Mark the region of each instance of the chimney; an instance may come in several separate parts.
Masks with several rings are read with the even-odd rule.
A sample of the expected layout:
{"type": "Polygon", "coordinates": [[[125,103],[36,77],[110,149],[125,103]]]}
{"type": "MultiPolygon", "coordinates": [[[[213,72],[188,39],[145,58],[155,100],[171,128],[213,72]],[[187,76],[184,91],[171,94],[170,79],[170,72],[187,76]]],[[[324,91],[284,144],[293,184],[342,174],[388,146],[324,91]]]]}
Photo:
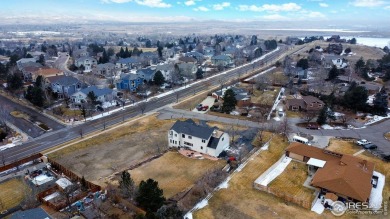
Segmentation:
{"type": "Polygon", "coordinates": [[[217,131],[215,129],[212,134],[213,137],[216,137],[217,131]]]}

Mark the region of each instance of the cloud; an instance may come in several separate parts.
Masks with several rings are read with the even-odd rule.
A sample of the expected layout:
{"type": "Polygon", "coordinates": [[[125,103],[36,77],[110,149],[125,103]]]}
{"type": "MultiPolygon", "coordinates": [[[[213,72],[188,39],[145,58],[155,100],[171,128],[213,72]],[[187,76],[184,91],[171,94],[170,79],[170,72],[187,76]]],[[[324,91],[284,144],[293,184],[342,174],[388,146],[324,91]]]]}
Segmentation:
{"type": "Polygon", "coordinates": [[[210,10],[208,8],[203,6],[199,6],[199,7],[192,9],[196,11],[201,11],[206,12],[210,10]]]}
{"type": "Polygon", "coordinates": [[[306,14],[307,17],[312,18],[325,18],[326,16],[320,12],[310,12],[306,14]]]}
{"type": "Polygon", "coordinates": [[[230,6],[231,5],[230,2],[223,2],[220,4],[214,4],[213,7],[214,10],[223,10],[225,8],[230,6]]]}
{"type": "Polygon", "coordinates": [[[382,0],[354,0],[351,4],[356,7],[376,7],[386,4],[386,2],[382,0]]]}
{"type": "Polygon", "coordinates": [[[277,21],[283,21],[290,20],[290,18],[277,14],[274,14],[270,15],[266,15],[259,18],[263,18],[264,20],[277,21]]]}
{"type": "Polygon", "coordinates": [[[150,7],[163,8],[168,8],[172,6],[173,5],[163,2],[163,0],[135,0],[136,3],[142,5],[150,7]]]}
{"type": "Polygon", "coordinates": [[[188,6],[195,5],[196,4],[194,0],[188,0],[190,1],[185,1],[184,4],[188,6]]]}
{"type": "Polygon", "coordinates": [[[101,2],[106,3],[125,3],[133,1],[134,0],[101,0],[101,2]]]}
{"type": "Polygon", "coordinates": [[[320,8],[321,7],[325,7],[323,8],[329,7],[329,5],[325,3],[319,3],[320,8]]]}
{"type": "Polygon", "coordinates": [[[383,7],[385,8],[383,9],[390,10],[390,6],[385,6],[387,7],[383,7]]]}
{"type": "Polygon", "coordinates": [[[300,6],[295,3],[285,3],[287,4],[282,4],[278,5],[274,4],[265,4],[261,6],[251,5],[239,5],[239,8],[237,8],[241,11],[250,11],[259,12],[266,11],[270,12],[289,11],[297,11],[301,9],[301,6],[300,6]]]}

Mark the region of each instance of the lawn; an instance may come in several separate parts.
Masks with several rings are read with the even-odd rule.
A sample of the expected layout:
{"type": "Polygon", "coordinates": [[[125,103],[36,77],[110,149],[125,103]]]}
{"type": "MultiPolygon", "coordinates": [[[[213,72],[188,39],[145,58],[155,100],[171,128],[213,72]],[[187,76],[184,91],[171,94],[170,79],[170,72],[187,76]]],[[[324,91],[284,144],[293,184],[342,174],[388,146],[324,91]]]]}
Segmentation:
{"type": "Polygon", "coordinates": [[[349,141],[337,139],[332,138],[334,139],[330,139],[329,145],[326,149],[331,151],[335,151],[344,154],[353,154],[363,149],[363,147],[359,146],[352,141],[349,141]]]}
{"type": "Polygon", "coordinates": [[[281,175],[280,175],[274,180],[269,184],[269,188],[275,193],[281,194],[291,198],[295,198],[300,201],[306,202],[311,204],[314,199],[314,190],[303,186],[304,183],[308,176],[307,171],[307,165],[303,163],[292,161],[286,168],[281,175]]]}
{"type": "Polygon", "coordinates": [[[384,135],[387,140],[390,140],[390,132],[389,132],[384,135]]]}
{"type": "MultiPolygon", "coordinates": [[[[374,170],[381,173],[386,177],[384,189],[382,194],[383,196],[383,200],[389,200],[390,194],[390,181],[389,183],[390,175],[390,164],[389,162],[385,162],[374,156],[370,153],[366,151],[356,156],[358,157],[365,160],[373,162],[375,166],[374,170]]],[[[353,155],[353,154],[362,149],[362,148],[351,142],[339,140],[331,140],[331,144],[330,145],[327,149],[333,151],[341,153],[353,155]]]]}
{"type": "Polygon", "coordinates": [[[31,119],[30,118],[28,115],[19,111],[13,111],[9,113],[14,117],[19,118],[23,118],[27,120],[31,119]]]}
{"type": "Polygon", "coordinates": [[[302,113],[298,111],[293,111],[287,110],[286,113],[287,117],[290,118],[302,118],[302,113]]]}
{"type": "Polygon", "coordinates": [[[202,176],[209,170],[216,168],[222,169],[227,163],[223,160],[213,161],[206,159],[201,160],[188,158],[176,152],[167,152],[163,156],[135,169],[130,171],[130,173],[137,185],[142,180],[146,180],[150,178],[158,181],[159,185],[164,191],[164,196],[169,198],[191,186],[202,176]]]}
{"type": "MultiPolygon", "coordinates": [[[[239,218],[289,218],[293,217],[306,218],[316,218],[318,215],[294,204],[284,202],[283,200],[265,192],[259,191],[253,188],[253,183],[257,177],[258,177],[280,158],[288,144],[281,136],[276,135],[272,138],[268,151],[263,151],[257,156],[250,160],[246,167],[232,177],[227,189],[223,189],[215,193],[213,197],[209,200],[208,205],[204,208],[195,212],[194,213],[194,218],[209,218],[230,218],[234,219],[239,218]]],[[[324,214],[322,215],[329,218],[333,217],[329,214],[324,214]]]]}
{"type": "Polygon", "coordinates": [[[205,99],[206,99],[207,95],[207,93],[202,93],[197,95],[180,102],[177,104],[173,106],[173,108],[178,109],[188,110],[193,109],[205,99]]]}
{"type": "Polygon", "coordinates": [[[19,178],[13,178],[13,179],[3,182],[0,185],[0,212],[7,209],[14,207],[15,207],[21,203],[24,199],[26,194],[30,190],[26,184],[19,178]]]}
{"type": "Polygon", "coordinates": [[[98,133],[92,137],[72,144],[64,148],[49,154],[49,157],[66,166],[79,175],[83,175],[88,179],[100,185],[104,185],[102,178],[106,177],[122,169],[126,169],[130,166],[150,157],[166,149],[167,143],[167,132],[174,122],[173,120],[158,120],[155,115],[142,118],[134,122],[127,123],[123,125],[104,132],[98,133]]]}

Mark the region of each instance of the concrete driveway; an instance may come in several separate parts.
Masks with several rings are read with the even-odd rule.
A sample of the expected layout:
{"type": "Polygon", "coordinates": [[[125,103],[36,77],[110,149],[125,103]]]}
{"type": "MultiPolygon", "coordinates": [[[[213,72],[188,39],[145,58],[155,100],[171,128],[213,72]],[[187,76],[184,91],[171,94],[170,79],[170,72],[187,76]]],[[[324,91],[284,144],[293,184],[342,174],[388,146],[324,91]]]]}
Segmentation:
{"type": "Polygon", "coordinates": [[[200,111],[195,108],[191,111],[193,112],[195,112],[199,113],[204,114],[210,110],[210,107],[212,107],[215,101],[215,98],[210,96],[207,96],[206,99],[205,99],[201,102],[202,106],[208,106],[208,109],[205,111],[200,111]]]}

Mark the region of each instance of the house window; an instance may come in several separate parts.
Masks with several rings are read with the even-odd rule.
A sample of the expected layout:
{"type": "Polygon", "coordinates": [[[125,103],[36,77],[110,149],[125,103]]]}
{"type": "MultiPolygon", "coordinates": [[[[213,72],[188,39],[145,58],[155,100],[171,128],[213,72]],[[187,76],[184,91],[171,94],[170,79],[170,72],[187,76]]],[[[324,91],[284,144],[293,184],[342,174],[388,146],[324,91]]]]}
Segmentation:
{"type": "Polygon", "coordinates": [[[177,144],[177,141],[175,141],[175,144],[177,144]]]}
{"type": "Polygon", "coordinates": [[[175,134],[175,137],[177,137],[177,134],[175,134]]]}
{"type": "Polygon", "coordinates": [[[224,141],[224,138],[222,138],[221,141],[224,141]]]}
{"type": "Polygon", "coordinates": [[[201,149],[203,149],[203,146],[201,146],[201,149]]]}
{"type": "Polygon", "coordinates": [[[173,131],[170,131],[170,135],[173,135],[173,131]]]}
{"type": "Polygon", "coordinates": [[[192,136],[188,136],[189,139],[192,139],[192,136]]]}
{"type": "Polygon", "coordinates": [[[322,107],[322,104],[318,104],[319,107],[322,107]]]}
{"type": "Polygon", "coordinates": [[[182,134],[182,138],[185,138],[185,134],[182,134]]]}
{"type": "Polygon", "coordinates": [[[202,143],[205,143],[207,141],[203,139],[202,138],[202,143]]]}
{"type": "Polygon", "coordinates": [[[193,144],[188,142],[184,142],[184,145],[191,146],[193,146],[193,144]]]}
{"type": "Polygon", "coordinates": [[[170,139],[170,143],[172,143],[172,139],[170,139]]]}

